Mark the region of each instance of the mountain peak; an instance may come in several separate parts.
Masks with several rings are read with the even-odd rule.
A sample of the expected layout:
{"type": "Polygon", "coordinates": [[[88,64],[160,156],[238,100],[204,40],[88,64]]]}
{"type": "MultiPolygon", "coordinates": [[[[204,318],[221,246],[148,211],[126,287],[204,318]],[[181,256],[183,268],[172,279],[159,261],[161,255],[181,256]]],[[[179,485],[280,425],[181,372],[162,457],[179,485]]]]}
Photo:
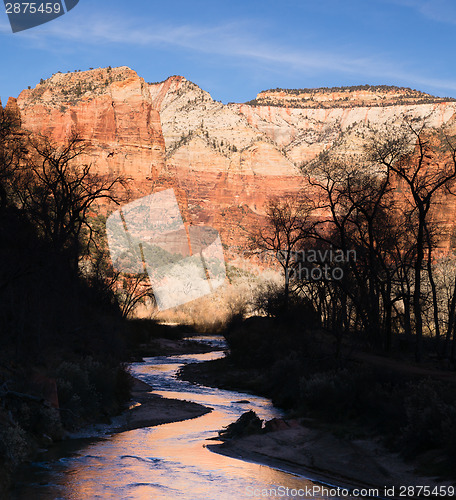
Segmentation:
{"type": "Polygon", "coordinates": [[[50,77],[46,79],[42,79],[33,89],[29,88],[20,93],[19,98],[25,101],[50,101],[57,104],[73,103],[85,97],[88,98],[107,93],[112,83],[135,79],[141,79],[135,71],[126,66],[116,67],[110,67],[85,70],[86,71],[77,70],[65,73],[59,72],[55,73],[50,77]]]}

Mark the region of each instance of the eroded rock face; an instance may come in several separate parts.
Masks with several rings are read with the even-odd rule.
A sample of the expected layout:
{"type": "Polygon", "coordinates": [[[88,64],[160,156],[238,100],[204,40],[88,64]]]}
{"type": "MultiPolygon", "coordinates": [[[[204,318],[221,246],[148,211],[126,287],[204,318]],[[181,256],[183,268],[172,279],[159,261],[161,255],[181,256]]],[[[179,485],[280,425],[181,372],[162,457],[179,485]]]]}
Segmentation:
{"type": "MultiPolygon", "coordinates": [[[[411,90],[395,88],[331,92],[320,90],[308,93],[314,101],[306,108],[301,100],[296,108],[286,92],[273,92],[275,105],[223,104],[212,99],[209,94],[184,78],[175,76],[161,83],[149,85],[154,104],[159,109],[166,148],[166,169],[178,185],[187,193],[190,218],[195,221],[213,225],[224,234],[224,242],[231,247],[242,246],[249,226],[261,220],[265,203],[271,196],[311,189],[305,185],[299,169],[302,163],[313,159],[321,152],[338,144],[354,153],[362,151],[367,124],[385,128],[400,122],[405,115],[427,119],[430,126],[437,126],[453,121],[456,108],[456,103],[411,90]],[[330,101],[333,107],[325,106],[330,101]],[[348,94],[351,101],[345,100],[348,94]]],[[[272,96],[261,92],[257,98],[259,104],[272,96]]]]}
{"type": "Polygon", "coordinates": [[[154,190],[174,187],[185,221],[212,226],[221,233],[223,243],[235,250],[244,244],[249,228],[262,220],[267,198],[310,189],[305,186],[299,167],[323,151],[343,142],[355,151],[363,146],[363,131],[368,123],[385,128],[400,121],[405,114],[420,118],[427,117],[428,123],[435,126],[454,121],[456,103],[408,89],[391,88],[325,89],[297,92],[280,90],[261,92],[252,104],[223,104],[212,99],[210,94],[181,76],[173,76],[160,83],[148,84],[129,68],[121,67],[54,75],[31,90],[24,90],[15,102],[10,103],[20,111],[23,127],[32,131],[48,135],[61,142],[74,126],[89,145],[87,156],[100,173],[123,174],[132,179],[133,198],[148,194],[154,190]]]}
{"type": "Polygon", "coordinates": [[[31,90],[23,90],[17,100],[17,105],[20,110],[23,127],[31,131],[49,136],[57,142],[63,141],[74,127],[88,144],[87,159],[101,173],[122,174],[141,182],[149,178],[157,178],[164,166],[164,144],[158,110],[153,106],[147,84],[133,70],[124,67],[63,74],[57,73],[31,90]]]}

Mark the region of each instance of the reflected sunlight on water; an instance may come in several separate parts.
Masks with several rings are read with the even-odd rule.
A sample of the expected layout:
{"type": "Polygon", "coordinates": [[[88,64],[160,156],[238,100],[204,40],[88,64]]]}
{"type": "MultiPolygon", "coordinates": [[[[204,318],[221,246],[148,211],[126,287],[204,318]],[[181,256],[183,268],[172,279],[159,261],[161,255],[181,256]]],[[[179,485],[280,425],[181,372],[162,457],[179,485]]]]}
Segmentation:
{"type": "MultiPolygon", "coordinates": [[[[191,400],[213,408],[212,412],[195,419],[120,433],[82,447],[73,456],[36,463],[30,470],[24,482],[13,494],[14,499],[102,499],[169,500],[173,499],[196,500],[237,500],[266,498],[264,489],[284,487],[299,489],[312,486],[311,481],[264,466],[231,458],[211,452],[206,447],[208,438],[217,437],[217,431],[239,417],[244,412],[252,408],[261,418],[268,419],[282,415],[268,400],[247,394],[199,386],[175,378],[176,371],[185,363],[202,361],[223,356],[221,351],[206,354],[148,358],[145,362],[132,364],[132,374],[151,384],[161,396],[173,398],[191,400]]],[[[329,498],[316,495],[311,498],[329,498]]],[[[294,498],[283,494],[281,498],[294,498]]]]}

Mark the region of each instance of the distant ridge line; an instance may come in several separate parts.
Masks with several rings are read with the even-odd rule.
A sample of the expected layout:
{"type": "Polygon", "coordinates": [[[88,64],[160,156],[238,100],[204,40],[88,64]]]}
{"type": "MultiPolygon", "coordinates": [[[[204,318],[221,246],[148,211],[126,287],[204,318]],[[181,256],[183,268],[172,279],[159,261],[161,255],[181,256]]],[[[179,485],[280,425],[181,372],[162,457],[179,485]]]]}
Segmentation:
{"type": "MultiPolygon", "coordinates": [[[[417,95],[431,96],[432,95],[409,87],[403,87],[391,85],[376,85],[364,84],[362,85],[347,86],[325,87],[290,89],[284,88],[279,88],[264,90],[259,93],[276,92],[285,92],[291,94],[322,92],[358,91],[360,90],[381,91],[387,91],[396,90],[403,91],[417,95]]],[[[447,98],[436,97],[440,99],[445,99],[447,98]]]]}

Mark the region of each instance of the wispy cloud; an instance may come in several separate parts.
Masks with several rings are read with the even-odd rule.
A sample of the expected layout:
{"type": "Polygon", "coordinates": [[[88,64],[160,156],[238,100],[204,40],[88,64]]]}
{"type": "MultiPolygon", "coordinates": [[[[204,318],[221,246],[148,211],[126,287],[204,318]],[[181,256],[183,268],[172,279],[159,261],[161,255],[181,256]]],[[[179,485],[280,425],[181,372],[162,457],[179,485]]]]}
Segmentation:
{"type": "Polygon", "coordinates": [[[236,58],[249,58],[282,65],[293,65],[302,69],[309,68],[319,69],[330,68],[337,71],[352,72],[358,71],[371,62],[365,58],[351,58],[343,54],[329,53],[303,49],[299,51],[279,44],[274,44],[251,33],[251,23],[244,21],[225,23],[213,26],[155,24],[150,22],[146,27],[139,21],[113,18],[94,17],[93,19],[75,19],[72,23],[54,22],[42,27],[18,34],[24,41],[30,40],[35,44],[50,48],[55,47],[56,40],[64,40],[66,44],[81,49],[84,45],[91,46],[117,44],[148,48],[177,47],[187,50],[236,58]]]}
{"type": "MultiPolygon", "coordinates": [[[[84,47],[119,44],[148,49],[170,49],[174,47],[193,52],[221,56],[232,65],[248,62],[255,62],[274,70],[285,68],[298,74],[305,74],[310,71],[328,71],[357,76],[361,79],[377,79],[379,83],[389,80],[403,82],[407,85],[417,87],[425,87],[456,92],[456,81],[433,78],[414,73],[402,63],[396,63],[394,59],[370,53],[363,55],[351,53],[341,49],[328,51],[314,50],[311,46],[298,49],[271,40],[261,34],[261,27],[257,25],[257,33],[252,33],[252,23],[245,20],[208,26],[189,24],[175,25],[148,21],[146,26],[143,21],[136,19],[121,19],[113,15],[109,17],[82,18],[74,16],[71,23],[61,20],[17,35],[25,42],[29,41],[48,50],[66,47],[70,50],[80,50],[84,47]]],[[[411,7],[424,7],[428,2],[424,0],[387,0],[401,3],[411,7]]]]}
{"type": "Polygon", "coordinates": [[[456,24],[456,2],[453,0],[382,0],[386,3],[394,4],[411,8],[429,20],[450,24],[456,24]]]}

